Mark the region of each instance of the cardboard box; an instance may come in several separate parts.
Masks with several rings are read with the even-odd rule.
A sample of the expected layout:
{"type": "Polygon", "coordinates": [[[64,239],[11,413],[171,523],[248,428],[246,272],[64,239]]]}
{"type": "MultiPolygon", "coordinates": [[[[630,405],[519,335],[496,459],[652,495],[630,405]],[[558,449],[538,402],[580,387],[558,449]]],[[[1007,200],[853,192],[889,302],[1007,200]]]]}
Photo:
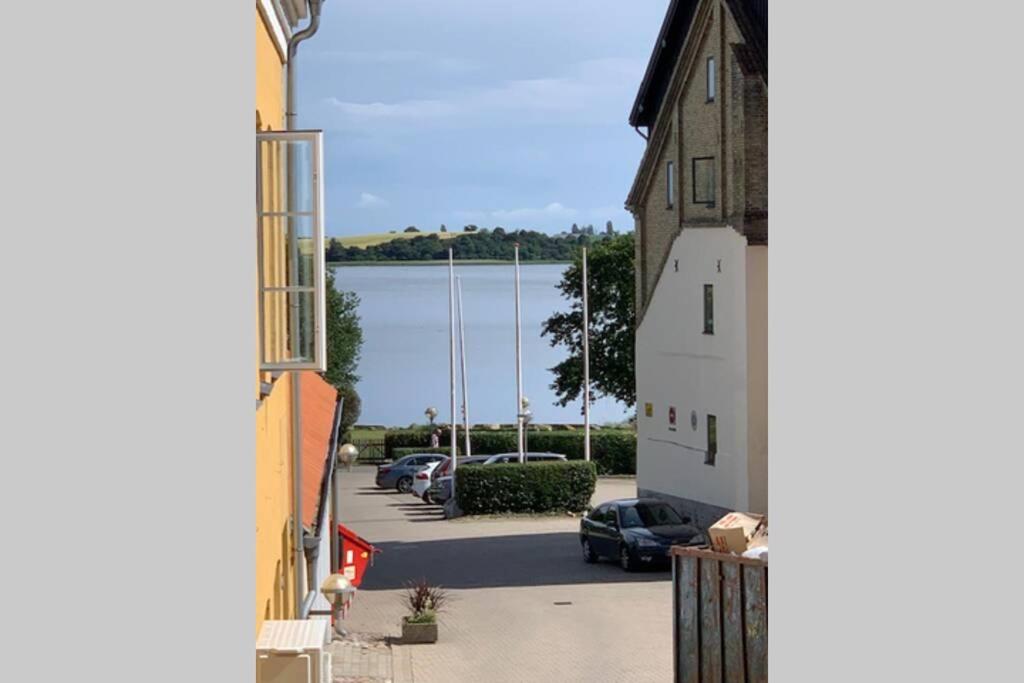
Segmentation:
{"type": "Polygon", "coordinates": [[[760,528],[765,527],[765,542],[766,540],[766,519],[764,515],[748,513],[733,512],[724,516],[709,528],[709,535],[712,547],[715,551],[742,554],[750,547],[750,543],[760,528]]]}

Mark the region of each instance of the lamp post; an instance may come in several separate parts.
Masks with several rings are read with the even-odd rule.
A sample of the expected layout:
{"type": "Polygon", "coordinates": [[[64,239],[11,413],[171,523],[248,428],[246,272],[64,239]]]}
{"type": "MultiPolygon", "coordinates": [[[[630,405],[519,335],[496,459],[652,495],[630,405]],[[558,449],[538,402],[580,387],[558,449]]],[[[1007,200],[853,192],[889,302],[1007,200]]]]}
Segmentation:
{"type": "Polygon", "coordinates": [[[326,577],[319,590],[332,605],[331,614],[336,635],[344,637],[348,634],[341,625],[341,620],[344,616],[355,593],[356,589],[350,580],[342,574],[336,573],[326,577]]]}
{"type": "Polygon", "coordinates": [[[528,446],[528,429],[529,425],[532,420],[532,412],[526,407],[523,412],[522,417],[524,428],[524,450],[527,455],[529,451],[528,446]]]}
{"type": "MultiPolygon", "coordinates": [[[[331,555],[332,571],[339,568],[341,564],[341,554],[342,550],[338,527],[341,521],[341,502],[342,496],[341,479],[336,469],[333,477],[332,507],[331,514],[333,522],[331,529],[331,555]]],[[[338,464],[345,465],[349,471],[359,454],[358,448],[349,442],[339,447],[336,456],[338,464]]]]}

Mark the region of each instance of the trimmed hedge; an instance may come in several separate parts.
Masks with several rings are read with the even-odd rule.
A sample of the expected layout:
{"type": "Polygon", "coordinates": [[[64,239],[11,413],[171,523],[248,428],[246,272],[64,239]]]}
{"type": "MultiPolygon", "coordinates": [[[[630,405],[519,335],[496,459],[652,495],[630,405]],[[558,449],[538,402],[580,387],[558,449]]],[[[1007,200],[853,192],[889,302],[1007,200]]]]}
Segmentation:
{"type": "Polygon", "coordinates": [[[593,462],[547,462],[522,464],[516,463],[456,469],[456,493],[458,505],[465,514],[487,514],[513,512],[545,512],[558,511],[581,512],[588,507],[596,486],[597,468],[593,462]]]}
{"type": "MultiPolygon", "coordinates": [[[[597,466],[598,474],[636,474],[636,436],[634,431],[603,429],[591,433],[592,460],[597,466]]],[[[561,454],[572,460],[582,460],[584,456],[584,431],[541,431],[529,430],[527,437],[527,447],[530,452],[548,452],[561,454]]],[[[517,431],[475,429],[471,433],[471,447],[474,455],[487,455],[517,451],[517,431]]],[[[389,430],[385,437],[385,455],[395,460],[394,451],[399,448],[416,448],[419,453],[430,444],[430,430],[425,428],[414,430],[389,430]]],[[[446,443],[450,437],[447,429],[442,428],[441,443],[446,443]]],[[[461,455],[463,442],[460,436],[457,449],[461,455]]]]}
{"type": "Polygon", "coordinates": [[[429,453],[438,453],[450,456],[450,447],[440,447],[436,448],[424,447],[400,447],[393,449],[393,459],[397,460],[407,455],[429,453]]]}

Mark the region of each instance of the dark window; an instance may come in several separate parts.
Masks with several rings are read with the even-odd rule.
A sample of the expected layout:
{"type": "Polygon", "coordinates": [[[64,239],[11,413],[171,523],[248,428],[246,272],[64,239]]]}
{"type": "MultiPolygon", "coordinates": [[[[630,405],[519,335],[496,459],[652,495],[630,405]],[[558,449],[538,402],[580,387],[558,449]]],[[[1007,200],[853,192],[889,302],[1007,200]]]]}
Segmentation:
{"type": "Polygon", "coordinates": [[[692,159],[692,172],[693,180],[692,185],[693,203],[705,205],[709,207],[715,207],[715,157],[697,157],[692,159]]]}
{"type": "Polygon", "coordinates": [[[715,99],[716,90],[715,69],[715,61],[713,56],[709,56],[707,60],[706,72],[707,98],[707,102],[713,102],[715,99]]]}
{"type": "Polygon", "coordinates": [[[674,169],[674,161],[667,161],[666,178],[666,198],[667,208],[672,208],[674,205],[674,190],[675,186],[674,169]]]}
{"type": "Polygon", "coordinates": [[[606,522],[605,521],[607,510],[607,506],[601,506],[591,512],[590,517],[591,521],[602,524],[606,522]]]}
{"type": "Polygon", "coordinates": [[[707,448],[705,462],[706,465],[714,466],[717,453],[717,419],[715,415],[708,414],[707,417],[707,448]]]}
{"type": "Polygon", "coordinates": [[[714,334],[714,322],[713,299],[713,284],[704,284],[704,299],[703,303],[704,321],[704,334],[714,334]]]}
{"type": "Polygon", "coordinates": [[[633,506],[620,508],[623,528],[650,527],[664,525],[680,525],[684,522],[675,511],[668,505],[664,503],[650,504],[640,503],[633,506]]]}

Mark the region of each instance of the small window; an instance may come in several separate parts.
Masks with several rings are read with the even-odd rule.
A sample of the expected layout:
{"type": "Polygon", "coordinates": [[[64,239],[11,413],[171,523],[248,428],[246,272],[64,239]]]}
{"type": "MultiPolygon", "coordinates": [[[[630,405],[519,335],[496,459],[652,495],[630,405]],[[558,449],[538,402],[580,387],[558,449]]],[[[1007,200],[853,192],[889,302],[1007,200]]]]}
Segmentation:
{"type": "Polygon", "coordinates": [[[667,208],[673,208],[674,204],[674,190],[675,186],[674,169],[674,161],[667,161],[666,182],[666,198],[667,208]]]}
{"type": "Polygon", "coordinates": [[[707,417],[707,448],[705,460],[705,465],[715,466],[717,451],[717,419],[715,415],[708,414],[707,417]]]}
{"type": "Polygon", "coordinates": [[[704,313],[704,334],[710,335],[714,334],[714,321],[713,298],[713,284],[705,284],[703,289],[704,293],[703,309],[704,313]]]}
{"type": "Polygon", "coordinates": [[[715,204],[715,157],[698,157],[692,159],[693,199],[693,204],[702,204],[712,208],[715,204]]]}
{"type": "Polygon", "coordinates": [[[707,80],[706,84],[707,88],[707,102],[713,102],[715,99],[716,90],[715,67],[715,61],[713,55],[707,58],[707,64],[706,68],[707,74],[707,80]]]}

